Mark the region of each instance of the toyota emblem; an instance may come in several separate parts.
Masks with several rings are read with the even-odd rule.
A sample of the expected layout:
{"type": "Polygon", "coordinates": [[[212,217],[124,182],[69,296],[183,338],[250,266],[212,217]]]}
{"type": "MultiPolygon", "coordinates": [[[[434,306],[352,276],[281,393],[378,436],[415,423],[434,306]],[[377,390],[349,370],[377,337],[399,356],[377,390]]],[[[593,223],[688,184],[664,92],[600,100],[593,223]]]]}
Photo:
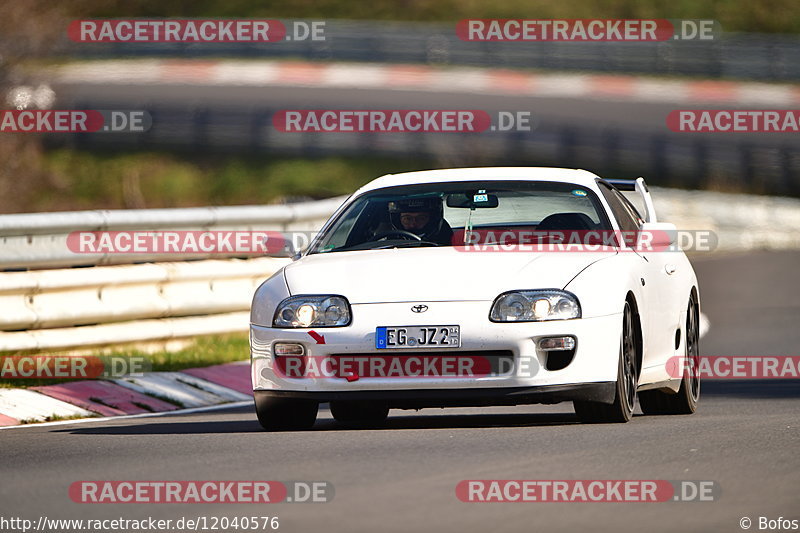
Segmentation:
{"type": "Polygon", "coordinates": [[[411,310],[415,313],[422,313],[428,310],[428,306],[426,305],[421,304],[413,306],[412,305],[411,310]]]}

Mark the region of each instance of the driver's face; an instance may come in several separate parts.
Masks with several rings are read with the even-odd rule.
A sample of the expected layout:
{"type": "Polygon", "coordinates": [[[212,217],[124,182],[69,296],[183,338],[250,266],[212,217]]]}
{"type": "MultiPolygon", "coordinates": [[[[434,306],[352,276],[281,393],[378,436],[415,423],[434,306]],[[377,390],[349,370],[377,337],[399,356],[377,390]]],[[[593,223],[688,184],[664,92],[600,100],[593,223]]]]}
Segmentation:
{"type": "Polygon", "coordinates": [[[430,219],[430,214],[427,212],[403,212],[400,216],[400,221],[405,231],[410,231],[423,229],[428,223],[430,219]]]}

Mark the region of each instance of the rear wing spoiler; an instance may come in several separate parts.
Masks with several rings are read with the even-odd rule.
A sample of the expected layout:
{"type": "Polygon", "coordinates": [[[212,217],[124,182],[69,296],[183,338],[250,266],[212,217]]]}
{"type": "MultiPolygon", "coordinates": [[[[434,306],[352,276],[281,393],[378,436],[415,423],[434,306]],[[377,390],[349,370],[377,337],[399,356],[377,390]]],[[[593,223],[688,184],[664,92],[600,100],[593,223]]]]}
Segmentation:
{"type": "Polygon", "coordinates": [[[656,214],[653,202],[648,188],[643,178],[640,177],[636,179],[604,179],[604,181],[621,191],[636,192],[641,196],[646,211],[645,216],[645,221],[651,223],[657,222],[656,214]]]}

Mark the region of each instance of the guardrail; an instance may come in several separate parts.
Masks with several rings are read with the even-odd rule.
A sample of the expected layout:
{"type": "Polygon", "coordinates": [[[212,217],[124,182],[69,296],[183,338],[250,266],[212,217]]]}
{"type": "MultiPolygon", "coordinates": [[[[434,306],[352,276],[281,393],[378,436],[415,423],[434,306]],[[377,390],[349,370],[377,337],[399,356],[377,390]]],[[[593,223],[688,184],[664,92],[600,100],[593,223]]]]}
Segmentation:
{"type": "Polygon", "coordinates": [[[164,340],[247,330],[249,316],[246,312],[256,287],[289,260],[274,258],[259,258],[248,260],[229,259],[224,261],[210,260],[197,262],[104,266],[83,269],[61,269],[41,271],[0,273],[0,351],[51,351],[95,348],[147,341],[164,340]]]}
{"type": "Polygon", "coordinates": [[[66,245],[68,234],[79,231],[186,230],[230,230],[309,231],[317,229],[342,202],[344,198],[335,198],[321,201],[269,206],[206,207],[200,208],[123,210],[107,210],[34,214],[17,214],[0,216],[0,244],[2,251],[0,258],[0,270],[86,266],[140,262],[233,257],[242,256],[235,253],[115,254],[89,254],[72,252],[66,245]]]}
{"type": "Polygon", "coordinates": [[[246,331],[250,301],[257,286],[289,260],[285,258],[263,257],[238,260],[236,252],[205,254],[77,254],[68,249],[67,237],[73,231],[162,231],[166,230],[273,231],[312,231],[318,229],[344,199],[334,199],[285,205],[143,210],[93,211],[10,215],[0,216],[0,269],[8,270],[0,273],[0,352],[59,351],[89,350],[125,344],[179,339],[202,335],[246,331]],[[20,272],[8,269],[40,269],[20,272]]]}

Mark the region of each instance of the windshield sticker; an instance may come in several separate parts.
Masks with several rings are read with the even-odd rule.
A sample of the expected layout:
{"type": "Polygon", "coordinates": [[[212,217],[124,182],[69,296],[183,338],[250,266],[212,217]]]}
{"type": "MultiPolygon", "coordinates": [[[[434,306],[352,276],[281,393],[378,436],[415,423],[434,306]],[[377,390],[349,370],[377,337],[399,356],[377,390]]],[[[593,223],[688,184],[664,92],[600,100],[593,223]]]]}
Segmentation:
{"type": "Polygon", "coordinates": [[[587,192],[584,190],[578,189],[576,189],[571,191],[574,196],[582,197],[586,197],[587,196],[587,192]]]}

